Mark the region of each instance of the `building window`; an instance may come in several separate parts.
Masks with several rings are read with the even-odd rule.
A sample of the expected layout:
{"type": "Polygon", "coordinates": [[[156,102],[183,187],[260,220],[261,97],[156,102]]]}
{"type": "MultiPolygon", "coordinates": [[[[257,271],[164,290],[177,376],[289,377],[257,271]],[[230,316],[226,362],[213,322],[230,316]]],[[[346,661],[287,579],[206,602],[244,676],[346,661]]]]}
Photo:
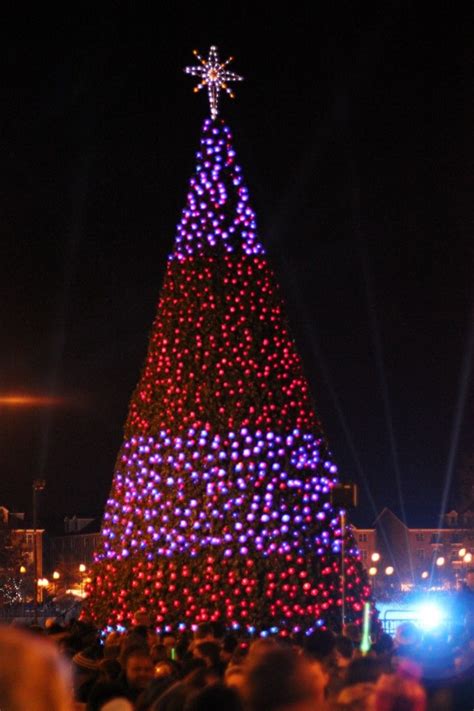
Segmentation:
{"type": "Polygon", "coordinates": [[[359,542],[367,542],[367,534],[359,534],[359,542]]]}
{"type": "Polygon", "coordinates": [[[423,541],[424,539],[424,534],[422,533],[416,533],[415,537],[416,539],[416,541],[423,541]]]}
{"type": "Polygon", "coordinates": [[[366,561],[368,557],[368,553],[366,549],[361,549],[360,552],[362,561],[366,561]]]}

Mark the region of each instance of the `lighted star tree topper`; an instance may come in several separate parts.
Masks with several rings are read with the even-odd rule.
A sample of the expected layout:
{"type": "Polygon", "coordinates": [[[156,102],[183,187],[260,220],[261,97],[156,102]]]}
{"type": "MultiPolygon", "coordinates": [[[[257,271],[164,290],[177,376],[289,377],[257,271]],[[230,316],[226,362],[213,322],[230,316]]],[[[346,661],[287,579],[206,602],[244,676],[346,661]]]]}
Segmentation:
{"type": "Polygon", "coordinates": [[[225,69],[234,57],[229,57],[225,62],[221,63],[218,57],[218,51],[216,46],[211,46],[207,60],[203,59],[196,49],[193,52],[202,65],[198,66],[186,67],[184,71],[188,74],[201,77],[202,81],[195,87],[194,91],[197,92],[207,86],[210,105],[210,110],[212,119],[216,118],[218,114],[219,91],[224,90],[231,98],[235,97],[227,82],[243,81],[243,77],[225,69]]]}
{"type": "Polygon", "coordinates": [[[219,621],[236,630],[286,635],[311,631],[320,626],[340,627],[342,603],[341,559],[344,555],[346,620],[361,623],[364,604],[370,597],[370,588],[349,528],[344,532],[339,512],[331,506],[330,495],[338,474],[315,411],[298,352],[289,330],[280,291],[257,232],[256,218],[233,146],[231,131],[221,119],[205,119],[196,164],[168,263],[144,367],[132,398],[102,528],[102,545],[96,557],[84,613],[103,629],[129,625],[137,611],[146,610],[159,630],[192,629],[201,622],[219,621]]]}

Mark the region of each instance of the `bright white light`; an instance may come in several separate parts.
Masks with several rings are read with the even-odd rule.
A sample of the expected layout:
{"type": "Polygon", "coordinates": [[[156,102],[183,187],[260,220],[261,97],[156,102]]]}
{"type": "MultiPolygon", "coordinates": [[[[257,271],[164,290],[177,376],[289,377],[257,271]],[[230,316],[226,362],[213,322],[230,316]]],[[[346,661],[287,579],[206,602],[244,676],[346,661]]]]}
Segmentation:
{"type": "Polygon", "coordinates": [[[426,579],[430,576],[429,575],[428,571],[423,571],[421,575],[422,579],[426,579]]]}
{"type": "Polygon", "coordinates": [[[464,557],[463,556],[463,561],[466,563],[471,563],[472,561],[472,554],[470,553],[466,553],[464,557]]]}
{"type": "Polygon", "coordinates": [[[229,82],[242,81],[242,77],[226,70],[226,66],[234,59],[230,56],[225,62],[221,62],[218,57],[217,47],[211,46],[208,58],[207,60],[203,59],[195,49],[194,54],[200,62],[200,65],[185,68],[185,72],[191,75],[200,77],[201,80],[194,90],[196,92],[207,86],[212,118],[215,119],[218,113],[218,107],[219,91],[225,91],[232,99],[234,96],[228,85],[229,82]]]}
{"type": "Polygon", "coordinates": [[[371,560],[374,562],[378,562],[380,559],[380,554],[376,552],[374,552],[371,556],[371,560]]]}
{"type": "Polygon", "coordinates": [[[385,570],[385,574],[388,576],[392,575],[394,573],[394,569],[393,566],[387,566],[385,570]]]}
{"type": "Polygon", "coordinates": [[[445,558],[442,556],[441,556],[436,559],[436,565],[439,567],[443,566],[445,563],[445,558]]]}
{"type": "Polygon", "coordinates": [[[424,630],[432,630],[441,624],[444,619],[444,614],[440,607],[432,603],[425,603],[418,608],[418,625],[424,630]]]}
{"type": "Polygon", "coordinates": [[[467,552],[465,547],[464,549],[464,547],[460,549],[458,554],[460,558],[464,558],[467,552]]]}
{"type": "Polygon", "coordinates": [[[73,588],[66,590],[66,594],[69,594],[75,596],[73,597],[85,598],[86,596],[86,592],[73,588]]]}

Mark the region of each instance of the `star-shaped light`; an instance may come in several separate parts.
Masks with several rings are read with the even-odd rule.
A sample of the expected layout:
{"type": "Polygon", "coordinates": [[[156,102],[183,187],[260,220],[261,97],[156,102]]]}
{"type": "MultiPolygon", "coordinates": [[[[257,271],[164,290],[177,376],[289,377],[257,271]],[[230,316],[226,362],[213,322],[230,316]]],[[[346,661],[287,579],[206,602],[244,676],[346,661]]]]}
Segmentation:
{"type": "Polygon", "coordinates": [[[244,78],[236,74],[225,69],[228,64],[234,59],[230,57],[223,63],[219,62],[217,47],[211,45],[207,61],[199,55],[198,50],[194,50],[194,54],[200,62],[201,66],[186,67],[184,71],[188,74],[201,77],[201,82],[194,89],[195,93],[199,91],[207,85],[210,105],[211,116],[214,120],[218,113],[218,105],[219,93],[222,89],[233,99],[234,95],[226,82],[233,81],[242,81],[244,78]]]}

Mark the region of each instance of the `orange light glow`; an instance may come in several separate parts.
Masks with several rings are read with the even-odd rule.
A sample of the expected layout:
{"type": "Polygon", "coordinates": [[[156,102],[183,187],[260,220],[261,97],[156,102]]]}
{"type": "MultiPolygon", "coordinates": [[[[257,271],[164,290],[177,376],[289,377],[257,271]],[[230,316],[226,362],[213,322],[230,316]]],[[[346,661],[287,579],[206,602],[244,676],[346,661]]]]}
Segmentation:
{"type": "Polygon", "coordinates": [[[22,394],[12,394],[4,395],[0,394],[0,406],[4,405],[11,407],[37,407],[52,406],[60,404],[62,402],[60,398],[45,396],[22,394]]]}

